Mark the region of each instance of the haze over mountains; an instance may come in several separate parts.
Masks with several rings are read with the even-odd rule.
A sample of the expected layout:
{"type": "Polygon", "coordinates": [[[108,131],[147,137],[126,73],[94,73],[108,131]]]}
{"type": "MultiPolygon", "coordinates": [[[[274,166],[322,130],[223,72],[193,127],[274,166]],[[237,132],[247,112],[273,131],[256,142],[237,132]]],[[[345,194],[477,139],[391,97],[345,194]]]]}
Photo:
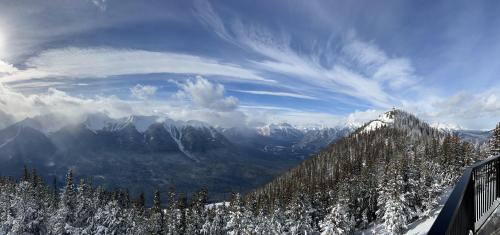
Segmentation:
{"type": "Polygon", "coordinates": [[[28,118],[0,130],[0,171],[3,175],[20,176],[23,164],[35,168],[46,178],[55,176],[60,180],[70,168],[81,178],[91,177],[94,183],[111,187],[126,187],[134,194],[144,191],[149,193],[156,187],[166,190],[169,186],[176,186],[179,190],[189,194],[204,186],[208,187],[213,198],[220,198],[233,191],[245,192],[270,180],[277,175],[329,144],[353,131],[352,127],[300,129],[285,123],[279,124],[272,124],[257,128],[226,128],[214,127],[200,121],[175,121],[171,119],[152,116],[133,116],[117,119],[113,119],[102,113],[96,113],[87,116],[82,123],[70,124],[62,117],[55,115],[47,115],[28,118]]]}
{"type": "MultiPolygon", "coordinates": [[[[46,178],[56,176],[60,181],[69,168],[82,178],[90,177],[96,184],[111,187],[126,187],[134,194],[144,191],[148,193],[158,187],[164,190],[171,186],[176,186],[179,190],[189,194],[205,186],[210,190],[213,199],[222,198],[232,191],[245,192],[265,183],[286,170],[332,143],[356,130],[356,125],[351,123],[333,128],[298,128],[286,123],[270,124],[255,128],[243,127],[221,128],[198,121],[176,121],[168,118],[153,116],[132,116],[116,119],[111,118],[101,112],[87,115],[83,122],[69,124],[63,117],[55,115],[47,115],[28,118],[8,126],[0,130],[0,171],[3,175],[20,176],[23,165],[36,168],[46,178]]],[[[482,143],[489,137],[489,132],[476,131],[450,130],[441,130],[455,133],[474,142],[482,143]]],[[[383,114],[379,118],[364,125],[361,132],[377,129],[391,122],[391,118],[383,114]]],[[[2,119],[8,122],[12,119],[2,119]]]]}

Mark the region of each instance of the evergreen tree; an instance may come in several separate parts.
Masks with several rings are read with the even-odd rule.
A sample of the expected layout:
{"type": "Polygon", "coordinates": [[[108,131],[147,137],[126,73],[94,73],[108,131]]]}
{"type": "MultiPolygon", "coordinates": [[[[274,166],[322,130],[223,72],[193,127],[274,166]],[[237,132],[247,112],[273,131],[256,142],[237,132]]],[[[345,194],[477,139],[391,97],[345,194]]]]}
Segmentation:
{"type": "Polygon", "coordinates": [[[67,234],[74,229],[73,225],[75,221],[76,197],[73,182],[73,175],[71,170],[69,170],[66,176],[66,184],[61,195],[59,202],[58,208],[55,214],[52,219],[52,223],[51,232],[55,234],[67,234]]]}
{"type": "Polygon", "coordinates": [[[153,204],[150,210],[149,216],[149,220],[148,224],[149,224],[148,232],[151,234],[159,234],[163,233],[164,229],[164,223],[163,212],[161,206],[161,204],[160,193],[158,189],[154,192],[153,200],[153,204]]]}
{"type": "Polygon", "coordinates": [[[329,234],[350,234],[355,226],[355,222],[348,209],[346,200],[341,200],[337,203],[331,207],[330,212],[326,216],[322,222],[320,223],[321,233],[326,235],[329,234]]]}
{"type": "Polygon", "coordinates": [[[244,210],[243,205],[240,194],[238,193],[233,193],[231,197],[230,203],[228,211],[229,212],[228,221],[225,230],[227,230],[228,234],[233,234],[237,235],[240,234],[244,234],[245,230],[244,217],[244,210]]]}
{"type": "Polygon", "coordinates": [[[492,138],[491,136],[490,143],[490,151],[491,155],[496,155],[500,154],[500,123],[498,123],[496,127],[493,131],[492,138]]]}

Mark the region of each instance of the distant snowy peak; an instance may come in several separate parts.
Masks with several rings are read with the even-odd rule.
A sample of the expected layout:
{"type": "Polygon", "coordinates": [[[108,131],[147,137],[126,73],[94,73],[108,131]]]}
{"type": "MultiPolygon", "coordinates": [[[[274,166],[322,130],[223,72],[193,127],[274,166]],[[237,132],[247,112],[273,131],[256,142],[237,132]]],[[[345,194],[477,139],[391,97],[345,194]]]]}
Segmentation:
{"type": "Polygon", "coordinates": [[[202,130],[216,131],[214,127],[207,123],[200,121],[195,120],[183,121],[175,120],[169,118],[165,118],[159,122],[163,123],[163,124],[166,129],[183,129],[188,127],[191,128],[202,130]]]}
{"type": "Polygon", "coordinates": [[[140,133],[145,132],[152,124],[163,121],[160,117],[152,116],[138,116],[134,115],[118,119],[111,118],[105,114],[101,113],[96,113],[94,114],[89,114],[85,120],[84,124],[89,130],[96,131],[102,130],[111,131],[117,131],[122,129],[130,125],[134,126],[140,133]]]}
{"type": "Polygon", "coordinates": [[[338,126],[337,129],[341,129],[346,128],[351,130],[355,130],[359,128],[364,124],[359,122],[353,121],[348,121],[346,122],[342,125],[338,126]]]}
{"type": "Polygon", "coordinates": [[[347,130],[353,131],[360,127],[360,124],[352,123],[347,123],[339,125],[333,127],[325,125],[315,124],[296,126],[286,123],[272,123],[264,126],[258,127],[256,129],[258,135],[265,136],[274,136],[278,135],[285,136],[283,135],[293,136],[300,136],[309,133],[334,132],[342,131],[347,130]]]}
{"type": "Polygon", "coordinates": [[[117,121],[102,113],[95,113],[87,115],[87,116],[83,124],[90,130],[95,131],[101,130],[108,129],[115,125],[117,121]]]}
{"type": "Polygon", "coordinates": [[[379,129],[385,126],[394,124],[395,114],[395,110],[392,110],[380,115],[377,119],[371,121],[359,132],[364,133],[365,133],[379,129]]]}
{"type": "Polygon", "coordinates": [[[122,126],[131,125],[133,125],[137,130],[138,131],[142,133],[146,131],[153,124],[162,122],[163,119],[159,117],[155,116],[138,116],[134,115],[124,118],[122,118],[122,126]]]}
{"type": "Polygon", "coordinates": [[[432,123],[430,126],[439,130],[443,132],[452,132],[462,130],[464,130],[465,129],[461,126],[457,124],[449,123],[445,123],[435,122],[437,123],[432,123]]]}
{"type": "Polygon", "coordinates": [[[278,124],[268,124],[264,126],[257,128],[257,131],[260,135],[265,136],[269,136],[278,134],[280,135],[289,134],[294,135],[298,133],[301,133],[301,131],[293,126],[287,123],[280,123],[278,124]]]}

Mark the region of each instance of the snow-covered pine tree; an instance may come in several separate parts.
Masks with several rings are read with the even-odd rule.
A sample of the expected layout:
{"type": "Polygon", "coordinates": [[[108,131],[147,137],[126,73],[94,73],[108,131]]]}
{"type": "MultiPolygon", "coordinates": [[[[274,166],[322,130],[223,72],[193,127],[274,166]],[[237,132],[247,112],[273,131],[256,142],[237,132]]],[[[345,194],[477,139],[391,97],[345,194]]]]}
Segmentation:
{"type": "Polygon", "coordinates": [[[51,233],[56,234],[65,234],[69,231],[73,230],[73,225],[75,220],[76,198],[76,194],[74,189],[73,180],[73,176],[71,168],[66,175],[66,184],[64,188],[59,201],[58,208],[54,215],[51,219],[51,225],[50,229],[51,233]]]}
{"type": "MultiPolygon", "coordinates": [[[[120,206],[117,200],[111,200],[103,207],[98,209],[94,215],[92,219],[94,224],[90,230],[91,231],[85,231],[89,234],[124,234],[128,231],[130,231],[131,224],[126,224],[126,218],[124,215],[124,209],[120,207],[120,206]]],[[[80,234],[75,232],[71,234],[80,234]]]]}
{"type": "Polygon", "coordinates": [[[92,195],[93,191],[90,185],[88,185],[84,179],[81,179],[79,184],[77,188],[76,196],[76,200],[75,217],[74,227],[80,231],[84,231],[88,229],[93,226],[92,219],[96,210],[96,206],[93,204],[93,200],[92,195]]]}
{"type": "Polygon", "coordinates": [[[379,213],[383,222],[384,227],[390,234],[399,234],[403,232],[408,221],[408,203],[405,197],[406,190],[404,188],[404,178],[401,172],[404,168],[400,162],[394,162],[388,166],[387,178],[383,193],[381,193],[379,201],[379,213]]]}
{"type": "Polygon", "coordinates": [[[231,197],[230,204],[228,210],[229,215],[225,230],[230,234],[235,235],[240,234],[244,234],[245,228],[245,224],[246,222],[244,216],[245,211],[244,210],[243,203],[241,197],[239,193],[233,193],[231,197]]]}
{"type": "Polygon", "coordinates": [[[163,212],[161,206],[160,192],[158,188],[154,193],[153,200],[153,204],[149,212],[148,232],[151,234],[159,234],[163,233],[164,229],[164,223],[163,212]]]}
{"type": "Polygon", "coordinates": [[[491,155],[496,155],[500,154],[500,123],[498,123],[496,127],[493,131],[492,138],[491,136],[490,143],[490,147],[489,145],[491,155]]]}
{"type": "Polygon", "coordinates": [[[8,219],[12,226],[10,232],[10,233],[15,234],[40,234],[47,233],[46,223],[44,213],[43,206],[40,200],[37,200],[36,196],[37,194],[36,190],[34,186],[31,182],[23,180],[16,187],[16,192],[12,202],[10,215],[8,219]]]}
{"type": "Polygon", "coordinates": [[[186,229],[186,233],[191,234],[197,234],[201,232],[204,222],[206,218],[205,209],[205,205],[208,199],[208,189],[204,188],[193,195],[191,205],[188,209],[188,213],[187,222],[188,225],[186,229]]]}
{"type": "Polygon", "coordinates": [[[292,202],[288,206],[287,211],[286,209],[285,215],[287,219],[285,223],[291,234],[308,234],[312,233],[313,229],[313,223],[311,214],[313,210],[311,206],[310,202],[306,196],[301,192],[297,192],[297,194],[292,197],[292,202]]]}
{"type": "Polygon", "coordinates": [[[168,206],[165,212],[165,230],[167,234],[175,235],[180,234],[179,231],[180,222],[182,215],[181,217],[182,212],[179,208],[179,203],[176,197],[176,192],[174,187],[171,187],[168,193],[168,206]]]}
{"type": "Polygon", "coordinates": [[[268,228],[269,234],[285,234],[288,230],[286,227],[286,217],[281,205],[280,206],[278,201],[277,205],[272,212],[268,217],[269,221],[269,226],[268,228]]]}
{"type": "Polygon", "coordinates": [[[350,234],[355,226],[355,222],[351,214],[347,205],[347,200],[341,198],[336,204],[331,207],[329,212],[324,219],[320,224],[321,234],[325,235],[334,234],[350,234]]]}

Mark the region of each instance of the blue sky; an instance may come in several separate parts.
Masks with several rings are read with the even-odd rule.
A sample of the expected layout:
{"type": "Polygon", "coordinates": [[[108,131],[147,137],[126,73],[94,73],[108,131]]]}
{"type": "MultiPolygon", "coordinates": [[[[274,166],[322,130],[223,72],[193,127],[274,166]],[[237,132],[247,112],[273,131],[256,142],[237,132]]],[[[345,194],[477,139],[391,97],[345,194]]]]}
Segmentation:
{"type": "Polygon", "coordinates": [[[164,115],[179,119],[198,119],[217,125],[260,125],[264,123],[284,121],[299,125],[337,125],[347,121],[364,122],[393,107],[399,107],[414,113],[430,122],[446,122],[472,129],[491,129],[500,118],[500,70],[500,29],[500,3],[493,1],[153,1],[90,0],[86,1],[0,1],[0,110],[19,118],[52,112],[69,114],[102,111],[116,117],[133,113],[164,115]]]}

